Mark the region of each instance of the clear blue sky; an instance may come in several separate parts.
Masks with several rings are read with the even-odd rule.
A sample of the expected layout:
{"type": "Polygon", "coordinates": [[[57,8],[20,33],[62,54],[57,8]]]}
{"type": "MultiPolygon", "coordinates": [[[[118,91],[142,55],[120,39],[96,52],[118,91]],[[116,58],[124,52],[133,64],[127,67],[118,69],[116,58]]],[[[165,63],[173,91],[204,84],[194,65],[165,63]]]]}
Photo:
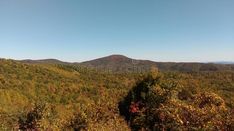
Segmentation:
{"type": "Polygon", "coordinates": [[[160,61],[234,61],[234,0],[0,0],[0,57],[5,58],[20,59],[24,59],[28,58],[32,59],[55,58],[66,61],[82,61],[113,54],[122,54],[133,58],[148,59],[160,61]]]}

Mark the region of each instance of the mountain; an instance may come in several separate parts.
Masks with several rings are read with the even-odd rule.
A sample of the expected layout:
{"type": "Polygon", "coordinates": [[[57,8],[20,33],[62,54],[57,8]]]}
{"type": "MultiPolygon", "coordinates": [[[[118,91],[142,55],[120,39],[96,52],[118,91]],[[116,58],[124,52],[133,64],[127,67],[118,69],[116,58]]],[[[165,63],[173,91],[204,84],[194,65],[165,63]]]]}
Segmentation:
{"type": "Polygon", "coordinates": [[[65,62],[55,59],[47,59],[35,60],[28,59],[24,60],[19,61],[21,62],[31,64],[70,64],[72,63],[65,62]]]}
{"type": "Polygon", "coordinates": [[[121,55],[112,55],[110,56],[109,56],[93,60],[80,63],[80,65],[85,66],[92,68],[99,69],[107,71],[121,72],[136,71],[145,71],[149,70],[152,66],[157,66],[155,62],[147,60],[140,60],[129,58],[125,56],[121,55]]]}
{"type": "Polygon", "coordinates": [[[217,64],[213,63],[197,63],[193,62],[189,63],[185,63],[165,62],[156,62],[148,60],[140,60],[129,58],[125,56],[121,55],[112,55],[110,56],[109,56],[93,60],[80,63],[81,65],[97,69],[108,70],[115,71],[113,72],[132,71],[146,71],[150,70],[151,67],[156,67],[161,71],[179,71],[186,72],[205,71],[234,71],[234,65],[217,64]]]}
{"type": "Polygon", "coordinates": [[[142,72],[149,71],[152,67],[156,67],[161,71],[171,71],[188,72],[209,71],[234,71],[234,64],[229,63],[225,62],[219,63],[221,62],[205,63],[197,63],[193,62],[187,63],[180,62],[182,63],[170,62],[156,62],[148,60],[143,60],[133,59],[123,55],[112,55],[108,56],[92,60],[79,63],[73,63],[65,62],[55,59],[32,60],[22,60],[21,62],[25,63],[34,64],[63,64],[77,66],[83,66],[97,70],[100,70],[110,72],[142,72]]]}
{"type": "MultiPolygon", "coordinates": [[[[101,71],[94,71],[86,68],[82,69],[78,64],[52,64],[62,62],[55,60],[38,60],[39,64],[27,64],[13,60],[0,59],[0,131],[9,130],[100,130],[121,130],[126,131],[137,130],[140,124],[141,130],[162,130],[162,126],[165,130],[208,130],[225,129],[229,130],[233,129],[234,121],[233,107],[234,95],[234,72],[206,72],[186,73],[180,72],[166,73],[162,72],[156,75],[152,72],[147,75],[127,73],[104,73],[101,71]],[[185,127],[184,123],[188,123],[185,127]],[[176,125],[176,129],[172,126],[176,125]]],[[[124,56],[115,55],[87,62],[86,64],[110,67],[114,69],[120,66],[124,68],[135,66],[147,66],[151,64],[163,69],[185,70],[201,66],[196,63],[158,63],[150,61],[138,60],[131,59],[124,56]]],[[[216,69],[216,65],[205,64],[201,64],[202,70],[209,69],[216,69]]],[[[36,62],[28,60],[23,62],[36,62]]]]}
{"type": "Polygon", "coordinates": [[[211,63],[220,64],[234,64],[234,62],[230,61],[219,61],[217,62],[213,62],[211,63]]]}

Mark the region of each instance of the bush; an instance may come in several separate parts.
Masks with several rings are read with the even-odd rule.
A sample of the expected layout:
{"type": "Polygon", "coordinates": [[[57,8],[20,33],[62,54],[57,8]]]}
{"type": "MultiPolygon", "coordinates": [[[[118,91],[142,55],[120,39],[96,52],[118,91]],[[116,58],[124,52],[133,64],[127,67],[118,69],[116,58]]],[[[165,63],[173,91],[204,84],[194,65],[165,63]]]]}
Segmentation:
{"type": "Polygon", "coordinates": [[[119,106],[120,112],[126,119],[130,125],[133,130],[228,130],[232,129],[233,119],[232,115],[228,116],[229,112],[228,108],[226,107],[225,102],[221,97],[214,93],[205,92],[205,93],[198,90],[194,91],[190,91],[182,86],[178,82],[171,79],[169,83],[168,78],[159,75],[156,77],[150,77],[153,75],[149,75],[134,88],[130,91],[123,101],[120,102],[119,106]],[[168,81],[166,85],[164,81],[168,81]]]}
{"type": "Polygon", "coordinates": [[[23,116],[19,117],[18,124],[19,130],[39,130],[40,128],[41,127],[40,122],[43,118],[44,113],[45,109],[45,105],[43,104],[44,105],[38,104],[36,104],[34,108],[25,115],[21,115],[23,116]]]}
{"type": "Polygon", "coordinates": [[[71,131],[71,129],[75,131],[87,130],[88,123],[87,116],[86,114],[82,112],[83,113],[78,112],[80,113],[76,113],[69,123],[63,128],[67,130],[70,129],[71,131]]]}

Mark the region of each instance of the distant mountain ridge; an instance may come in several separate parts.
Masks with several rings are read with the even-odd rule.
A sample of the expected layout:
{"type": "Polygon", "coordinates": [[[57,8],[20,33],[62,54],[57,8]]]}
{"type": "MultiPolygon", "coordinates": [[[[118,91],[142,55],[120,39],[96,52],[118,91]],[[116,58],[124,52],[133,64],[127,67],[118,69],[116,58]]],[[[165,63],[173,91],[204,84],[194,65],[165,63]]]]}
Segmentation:
{"type": "Polygon", "coordinates": [[[26,59],[24,60],[20,60],[20,62],[32,64],[38,64],[42,63],[49,64],[69,64],[69,62],[65,62],[55,59],[46,59],[36,60],[26,59]]]}
{"type": "Polygon", "coordinates": [[[148,60],[142,60],[132,59],[122,55],[113,55],[109,56],[81,63],[81,65],[82,65],[94,68],[103,69],[108,69],[114,71],[121,71],[125,70],[129,71],[136,70],[141,71],[150,70],[151,66],[156,67],[161,71],[180,71],[184,72],[203,71],[233,71],[234,69],[234,65],[226,65],[210,63],[197,63],[193,62],[189,63],[185,63],[181,62],[182,63],[170,62],[156,62],[148,60]]]}
{"type": "Polygon", "coordinates": [[[150,70],[151,67],[156,67],[161,71],[180,71],[184,72],[205,71],[234,71],[234,64],[230,64],[212,63],[197,63],[193,62],[189,63],[185,63],[181,62],[182,63],[170,62],[156,62],[148,60],[143,60],[133,59],[123,55],[112,55],[108,56],[92,60],[79,63],[73,63],[65,62],[58,60],[54,59],[34,60],[25,60],[21,61],[21,62],[33,64],[39,64],[43,63],[48,64],[65,64],[78,65],[96,69],[99,70],[103,70],[117,72],[123,72],[142,71],[142,72],[150,70]]]}
{"type": "Polygon", "coordinates": [[[217,62],[213,62],[211,63],[220,64],[234,64],[234,62],[232,61],[219,61],[217,62]]]}

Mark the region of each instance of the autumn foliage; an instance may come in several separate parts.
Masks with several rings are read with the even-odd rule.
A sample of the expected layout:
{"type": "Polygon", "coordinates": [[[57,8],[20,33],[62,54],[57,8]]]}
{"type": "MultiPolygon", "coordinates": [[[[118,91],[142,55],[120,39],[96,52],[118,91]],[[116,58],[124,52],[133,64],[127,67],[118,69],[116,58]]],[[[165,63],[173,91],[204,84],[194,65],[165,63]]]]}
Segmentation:
{"type": "Polygon", "coordinates": [[[114,130],[122,131],[135,130],[217,130],[228,131],[234,129],[234,72],[228,71],[186,72],[160,72],[156,68],[152,68],[151,72],[135,73],[112,73],[99,71],[75,65],[65,64],[27,64],[11,60],[0,60],[0,130],[71,130],[87,130],[94,131],[101,130],[105,131],[114,130]]]}
{"type": "Polygon", "coordinates": [[[227,107],[224,100],[218,95],[214,93],[210,92],[203,92],[201,91],[193,92],[183,87],[180,82],[175,79],[171,79],[165,78],[162,74],[155,77],[151,77],[155,75],[149,75],[134,87],[120,104],[120,112],[126,119],[130,124],[131,128],[134,130],[229,130],[233,129],[233,115],[231,115],[232,112],[229,107],[227,107]],[[167,84],[164,82],[167,81],[167,84]]]}

